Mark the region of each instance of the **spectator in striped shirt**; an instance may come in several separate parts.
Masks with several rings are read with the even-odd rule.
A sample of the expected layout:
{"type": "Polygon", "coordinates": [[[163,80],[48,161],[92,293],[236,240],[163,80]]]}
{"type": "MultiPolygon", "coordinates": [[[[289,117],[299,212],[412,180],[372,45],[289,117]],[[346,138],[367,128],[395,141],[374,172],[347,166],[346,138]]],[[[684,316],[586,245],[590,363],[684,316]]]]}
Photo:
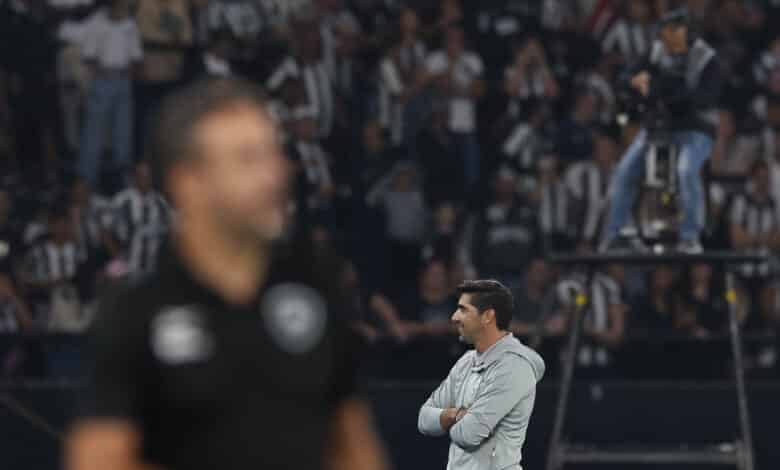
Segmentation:
{"type": "Polygon", "coordinates": [[[335,99],[332,83],[332,79],[323,56],[323,51],[321,34],[315,22],[311,21],[299,26],[293,45],[294,54],[285,58],[272,73],[266,82],[265,87],[273,94],[277,95],[283,92],[286,84],[290,81],[301,80],[303,85],[306,106],[315,114],[318,125],[318,136],[326,139],[330,134],[333,126],[335,99]]]}
{"type": "Polygon", "coordinates": [[[632,63],[641,58],[647,52],[652,41],[651,4],[646,0],[628,0],[626,7],[626,16],[615,21],[606,33],[602,43],[602,52],[607,53],[618,53],[625,63],[632,63]]]}
{"type": "Polygon", "coordinates": [[[539,181],[538,195],[539,203],[539,225],[543,238],[543,244],[545,252],[560,251],[566,252],[574,250],[577,242],[577,228],[572,219],[572,198],[565,181],[562,177],[558,158],[553,152],[540,159],[538,167],[539,181]]]}
{"type": "MultiPolygon", "coordinates": [[[[731,208],[730,232],[733,248],[744,253],[772,255],[780,248],[780,222],[777,217],[776,204],[770,192],[769,170],[766,162],[758,159],[751,168],[749,184],[744,192],[735,196],[731,208]]],[[[741,266],[738,273],[748,291],[754,307],[752,314],[769,315],[759,307],[760,301],[766,295],[766,290],[771,288],[770,283],[776,273],[770,260],[759,263],[749,263],[741,266]]]]}
{"type": "Polygon", "coordinates": [[[140,266],[151,269],[147,262],[140,261],[153,259],[140,255],[144,253],[156,253],[156,247],[172,222],[172,216],[170,208],[162,195],[153,188],[151,170],[148,163],[144,161],[138,161],[135,166],[132,185],[115,196],[113,204],[114,233],[119,242],[120,252],[126,261],[132,264],[136,269],[140,266]]]}
{"type": "Polygon", "coordinates": [[[399,17],[399,37],[393,39],[388,51],[379,64],[379,73],[380,87],[379,92],[380,122],[389,135],[391,144],[395,147],[400,146],[416,135],[416,131],[421,124],[414,110],[419,111],[419,104],[415,100],[421,92],[418,79],[425,65],[426,49],[425,45],[419,38],[419,19],[415,10],[409,7],[403,7],[399,17]]]}
{"type": "Polygon", "coordinates": [[[76,230],[76,239],[80,263],[99,264],[112,255],[118,255],[118,247],[115,241],[111,236],[111,230],[114,216],[111,201],[95,194],[87,181],[83,179],[78,179],[72,183],[70,193],[72,209],[72,214],[76,230]]]}
{"type": "Polygon", "coordinates": [[[596,135],[593,158],[572,164],[566,171],[565,178],[569,193],[572,197],[574,219],[573,224],[581,229],[578,238],[578,251],[583,252],[588,252],[594,249],[603,227],[608,199],[609,184],[613,170],[618,158],[618,144],[614,136],[602,128],[596,135]]]}
{"type": "Polygon", "coordinates": [[[65,206],[52,208],[48,214],[48,236],[42,241],[35,245],[28,254],[24,271],[25,282],[33,296],[37,321],[49,329],[57,329],[61,321],[67,322],[80,314],[79,295],[76,287],[79,265],[75,233],[69,208],[65,206]]]}
{"type": "Polygon", "coordinates": [[[12,205],[10,194],[4,190],[0,190],[0,332],[12,332],[22,330],[29,330],[32,326],[32,317],[26,303],[18,291],[16,280],[16,266],[19,256],[18,251],[20,247],[16,235],[11,227],[10,220],[12,205]]]}
{"type": "Polygon", "coordinates": [[[626,316],[629,309],[624,298],[625,270],[621,264],[612,263],[594,275],[586,289],[584,276],[578,273],[572,274],[561,281],[556,288],[558,301],[566,312],[573,312],[577,293],[584,293],[589,296],[589,307],[584,320],[585,339],[578,352],[577,361],[582,365],[604,370],[613,363],[612,351],[621,344],[625,336],[627,320],[626,316]]]}

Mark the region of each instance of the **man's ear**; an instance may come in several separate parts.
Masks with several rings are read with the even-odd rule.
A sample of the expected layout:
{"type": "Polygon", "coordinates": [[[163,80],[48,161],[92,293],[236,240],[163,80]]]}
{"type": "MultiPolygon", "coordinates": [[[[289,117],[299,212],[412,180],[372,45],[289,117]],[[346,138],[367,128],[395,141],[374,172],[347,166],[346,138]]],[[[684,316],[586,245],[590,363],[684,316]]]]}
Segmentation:
{"type": "Polygon", "coordinates": [[[486,310],[483,313],[483,323],[487,325],[491,323],[495,324],[496,322],[496,314],[495,309],[491,308],[486,310]]]}

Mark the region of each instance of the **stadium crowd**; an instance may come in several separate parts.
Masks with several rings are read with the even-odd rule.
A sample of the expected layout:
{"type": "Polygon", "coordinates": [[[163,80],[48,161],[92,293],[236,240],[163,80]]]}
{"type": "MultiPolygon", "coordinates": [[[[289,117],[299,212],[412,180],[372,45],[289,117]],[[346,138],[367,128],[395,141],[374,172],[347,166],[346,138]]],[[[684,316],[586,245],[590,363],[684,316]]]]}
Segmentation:
{"type": "MultiPolygon", "coordinates": [[[[603,225],[611,172],[636,131],[636,125],[618,126],[618,77],[623,67],[647,53],[654,39],[654,19],[680,2],[661,0],[413,0],[0,0],[0,333],[23,336],[81,332],[89,325],[97,292],[115,279],[154,269],[156,254],[176,216],[156,188],[145,142],[159,100],[173,89],[205,76],[238,76],[259,83],[267,93],[296,173],[293,218],[348,293],[342,312],[371,344],[391,344],[396,357],[404,357],[403,348],[434,338],[456,342],[449,318],[454,308],[454,286],[467,277],[494,277],[515,290],[517,313],[511,329],[530,340],[565,336],[571,319],[573,293],[582,288],[581,272],[561,270],[544,259],[552,251],[595,251],[603,225]]],[[[715,147],[706,172],[709,216],[704,248],[780,254],[780,34],[780,0],[687,0],[686,4],[698,33],[715,47],[726,77],[715,147]]],[[[615,264],[600,270],[587,287],[592,305],[585,319],[586,343],[577,356],[583,365],[609,368],[623,347],[637,337],[718,338],[728,328],[722,274],[707,264],[639,268],[615,264]]],[[[765,339],[749,352],[752,366],[772,371],[777,365],[780,292],[774,262],[738,267],[740,318],[748,332],[765,339]]],[[[4,375],[22,371],[25,347],[13,341],[2,350],[4,375]]]]}

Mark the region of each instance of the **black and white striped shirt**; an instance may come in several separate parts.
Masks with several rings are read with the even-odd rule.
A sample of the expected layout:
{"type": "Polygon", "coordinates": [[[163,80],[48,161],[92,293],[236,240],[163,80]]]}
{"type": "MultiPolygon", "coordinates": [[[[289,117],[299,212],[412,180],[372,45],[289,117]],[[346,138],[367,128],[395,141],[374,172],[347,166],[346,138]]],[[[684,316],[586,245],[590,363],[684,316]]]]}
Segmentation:
{"type": "Polygon", "coordinates": [[[566,183],[570,193],[574,199],[573,204],[577,208],[573,211],[575,215],[573,222],[582,229],[580,238],[586,241],[593,241],[597,240],[602,229],[606,207],[609,201],[608,194],[609,189],[610,175],[592,162],[577,162],[568,169],[565,176],[566,183]]]}
{"type": "MultiPolygon", "coordinates": [[[[756,198],[752,196],[751,191],[746,192],[735,196],[731,206],[730,222],[741,227],[751,236],[769,235],[780,229],[774,202],[771,198],[763,202],[759,202],[756,198]]],[[[769,261],[756,264],[743,264],[739,269],[741,276],[753,278],[767,277],[772,274],[769,261]]],[[[769,254],[769,247],[757,247],[746,251],[757,254],[769,254]]]]}
{"type": "Polygon", "coordinates": [[[602,45],[602,51],[606,53],[615,52],[619,53],[630,63],[638,60],[648,52],[652,40],[651,27],[623,19],[614,23],[605,35],[602,45]]]}
{"type": "Polygon", "coordinates": [[[321,188],[333,185],[333,180],[329,164],[327,155],[317,142],[309,142],[300,140],[294,143],[294,153],[301,166],[302,176],[300,183],[305,191],[308,200],[307,204],[312,208],[319,206],[318,201],[318,193],[321,188]]]}
{"type": "Polygon", "coordinates": [[[298,79],[302,80],[306,96],[307,105],[316,114],[319,124],[320,136],[325,137],[329,136],[333,126],[335,101],[331,78],[325,61],[321,60],[313,64],[302,64],[293,57],[287,57],[277,68],[266,81],[266,87],[274,93],[289,79],[298,79]]]}
{"type": "Polygon", "coordinates": [[[92,196],[89,201],[87,206],[82,209],[76,222],[77,237],[76,241],[78,250],[79,261],[83,262],[95,251],[103,248],[103,240],[102,236],[106,231],[110,231],[112,227],[114,216],[113,206],[109,201],[97,196],[92,196]]]}
{"type": "Polygon", "coordinates": [[[145,274],[154,270],[157,265],[158,256],[160,249],[166,238],[168,233],[167,227],[153,224],[150,224],[139,227],[135,232],[129,246],[127,261],[128,268],[131,273],[138,274],[145,274]]]}
{"type": "Polygon", "coordinates": [[[538,132],[527,123],[519,123],[513,130],[502,146],[502,151],[505,157],[518,169],[525,171],[534,170],[541,155],[543,145],[543,141],[538,132]]]}
{"type": "Polygon", "coordinates": [[[542,233],[546,236],[554,235],[567,237],[572,235],[572,226],[570,223],[570,197],[568,189],[564,181],[558,180],[549,184],[544,184],[541,188],[541,198],[539,210],[539,222],[542,233]]]}
{"type": "Polygon", "coordinates": [[[124,247],[128,246],[139,228],[150,225],[161,227],[166,227],[170,225],[172,213],[169,206],[161,194],[154,191],[143,193],[136,188],[131,187],[117,194],[113,201],[113,207],[114,231],[124,247]]]}
{"type": "MultiPolygon", "coordinates": [[[[610,327],[610,309],[616,305],[624,305],[624,301],[621,286],[616,280],[604,273],[599,272],[593,276],[587,293],[589,297],[589,308],[584,318],[585,328],[590,331],[599,332],[607,331],[610,327]]],[[[580,346],[577,359],[582,366],[605,366],[610,364],[611,358],[608,350],[602,346],[586,343],[580,346]]],[[[558,300],[563,303],[569,305],[575,301],[571,291],[583,292],[585,281],[584,275],[576,273],[559,282],[556,289],[558,300]]]]}
{"type": "Polygon", "coordinates": [[[57,244],[50,240],[46,240],[33,248],[30,254],[30,274],[33,281],[43,283],[74,279],[77,274],[79,262],[78,255],[78,249],[75,242],[67,242],[63,244],[57,244]]]}
{"type": "Polygon", "coordinates": [[[386,57],[380,62],[379,69],[380,86],[379,91],[379,120],[384,129],[388,130],[392,144],[397,147],[403,142],[405,121],[404,116],[404,106],[399,99],[416,78],[414,74],[425,66],[426,48],[422,42],[417,42],[413,46],[400,48],[396,57],[390,56],[386,57]]]}

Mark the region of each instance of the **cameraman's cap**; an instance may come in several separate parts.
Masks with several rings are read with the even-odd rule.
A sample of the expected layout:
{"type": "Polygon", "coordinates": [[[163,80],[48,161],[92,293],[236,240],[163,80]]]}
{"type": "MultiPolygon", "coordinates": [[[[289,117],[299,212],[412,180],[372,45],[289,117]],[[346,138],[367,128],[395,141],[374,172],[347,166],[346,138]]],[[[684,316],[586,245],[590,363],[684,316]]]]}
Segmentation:
{"type": "Polygon", "coordinates": [[[669,11],[660,17],[658,21],[658,30],[668,26],[686,26],[689,21],[689,16],[687,8],[683,7],[669,11]]]}

